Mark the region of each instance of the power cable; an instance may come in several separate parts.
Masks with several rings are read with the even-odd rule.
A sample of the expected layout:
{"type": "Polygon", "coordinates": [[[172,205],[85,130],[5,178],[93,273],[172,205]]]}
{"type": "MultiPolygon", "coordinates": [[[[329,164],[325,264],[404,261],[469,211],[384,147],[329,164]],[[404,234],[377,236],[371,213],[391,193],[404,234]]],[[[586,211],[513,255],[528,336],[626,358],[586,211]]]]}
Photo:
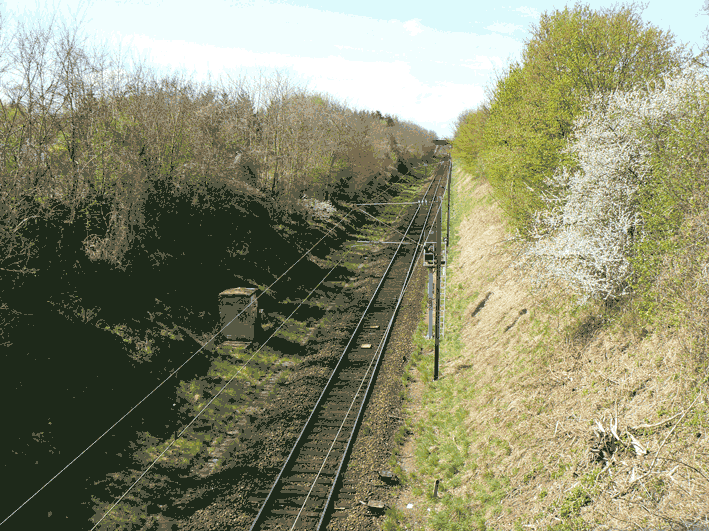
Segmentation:
{"type": "MultiPolygon", "coordinates": [[[[393,227],[392,224],[399,220],[398,219],[390,224],[376,217],[361,209],[356,209],[359,211],[363,213],[372,218],[378,222],[386,226],[387,226],[396,232],[403,235],[404,237],[405,238],[411,240],[412,243],[417,244],[410,237],[404,234],[399,230],[393,227]]],[[[415,203],[413,204],[417,204],[419,203],[415,203]]]]}
{"type": "MultiPolygon", "coordinates": [[[[408,205],[421,204],[423,201],[417,201],[415,202],[401,202],[379,203],[372,203],[354,204],[353,207],[378,222],[388,227],[409,239],[412,243],[417,244],[409,237],[405,235],[399,230],[392,226],[395,223],[400,219],[403,212],[391,223],[386,222],[371,214],[359,207],[366,206],[391,205],[408,205]]],[[[446,161],[440,161],[434,165],[438,165],[446,161]]],[[[411,169],[419,168],[417,166],[411,169]]],[[[357,242],[361,244],[366,242],[357,242]]],[[[427,166],[429,164],[421,164],[427,166]]]]}
{"type": "Polygon", "coordinates": [[[290,319],[329,276],[339,265],[352,251],[350,250],[343,255],[340,259],[328,272],[291,313],[269,337],[222,387],[196,415],[175,437],[168,445],[151,463],[131,486],[124,492],[101,518],[90,530],[93,531],[147,473],[157,462],[176,442],[182,435],[220,395],[248,364],[266,345],[275,335],[290,319]]]}
{"type": "MultiPolygon", "coordinates": [[[[310,423],[315,412],[320,405],[327,390],[330,384],[328,381],[328,384],[322,391],[316,403],[315,407],[311,412],[309,417],[301,431],[297,441],[300,441],[310,423]]],[[[332,374],[336,373],[341,363],[355,336],[355,334],[353,334],[345,347],[342,355],[333,370],[332,374]]],[[[355,330],[359,329],[366,316],[368,311],[374,300],[374,295],[367,305],[363,314],[355,328],[355,330]]],[[[269,496],[261,507],[257,516],[256,520],[252,525],[250,529],[254,529],[269,501],[271,494],[269,494],[269,496]]],[[[375,295],[376,295],[393,263],[394,258],[392,258],[385,272],[374,291],[375,295]]],[[[271,491],[272,493],[276,486],[281,480],[286,465],[285,465],[278,474],[273,484],[271,491]]],[[[285,462],[286,464],[289,463],[296,449],[298,442],[296,444],[291,450],[290,453],[285,462]]],[[[417,211],[409,224],[409,228],[407,229],[407,233],[413,223],[416,216],[421,207],[420,202],[417,211]]],[[[428,220],[428,217],[433,206],[432,204],[426,219],[428,220]]],[[[419,240],[423,238],[423,230],[419,239],[419,240]]],[[[429,186],[429,191],[433,183],[433,181],[429,186]]],[[[406,286],[408,286],[408,282],[406,282],[406,286]]],[[[400,242],[403,243],[403,238],[400,242]]]]}
{"type": "MultiPolygon", "coordinates": [[[[344,222],[355,209],[353,205],[348,213],[319,240],[283,273],[254,299],[238,314],[215,334],[210,339],[150,392],[87,447],[48,481],[26,500],[0,523],[1,526],[52,482],[91,448],[117,425],[121,422],[198,354],[235,320],[240,316],[253,304],[262,296],[266,294],[272,287],[302,260],[334,230],[344,222]]],[[[430,164],[422,164],[411,169],[417,168],[421,166],[427,166],[430,164]]],[[[440,161],[431,165],[440,164],[444,161],[440,161]]],[[[400,183],[391,183],[387,187],[400,183]]]]}
{"type": "MultiPolygon", "coordinates": [[[[280,325],[248,360],[246,360],[242,366],[222,387],[197,414],[175,437],[168,445],[151,463],[141,474],[135,481],[114,503],[96,524],[92,527],[91,531],[93,531],[106,517],[123,499],[159,460],[176,442],[182,435],[202,414],[218,397],[241,372],[250,362],[266,345],[275,335],[290,319],[310,297],[335,269],[353,250],[347,251],[312,290],[308,294],[293,311],[280,325]]],[[[252,304],[250,302],[239,315],[240,315],[252,304]]],[[[347,215],[349,215],[354,209],[353,207],[347,215]]],[[[409,238],[405,233],[403,238],[409,238]]],[[[276,280],[277,282],[283,275],[276,280]]],[[[346,219],[344,218],[340,223],[346,219]]],[[[310,249],[311,251],[315,246],[310,249]]],[[[232,319],[229,324],[234,320],[232,319]]],[[[209,341],[211,342],[214,337],[209,341]]],[[[227,327],[225,326],[222,330],[227,327]]]]}
{"type": "Polygon", "coordinates": [[[30,501],[69,467],[131,413],[180,370],[210,343],[225,329],[236,319],[241,315],[262,296],[267,292],[296,265],[302,260],[337,227],[343,223],[355,208],[351,208],[349,212],[319,240],[269,286],[253,300],[238,314],[215,334],[201,347],[150,392],[78,455],[41,487],[0,523],[1,526],[30,501]]]}
{"type": "MultiPolygon", "coordinates": [[[[379,203],[357,204],[352,204],[348,205],[344,203],[351,208],[361,206],[366,206],[395,205],[412,204],[416,204],[417,202],[400,203],[396,202],[388,202],[386,203],[379,203]]],[[[375,191],[375,197],[378,197],[384,194],[390,188],[398,184],[403,184],[399,182],[390,182],[382,189],[375,191]]],[[[446,162],[444,159],[440,161],[435,163],[423,163],[419,165],[412,167],[409,171],[416,169],[422,166],[426,166],[433,165],[433,166],[442,164],[446,162]]]]}
{"type": "MultiPolygon", "coordinates": [[[[418,248],[414,252],[414,257],[410,266],[394,312],[388,323],[387,328],[381,339],[355,394],[326,454],[323,459],[320,467],[300,508],[289,531],[294,531],[300,517],[317,483],[339,437],[361,392],[364,385],[368,381],[368,376],[373,364],[378,360],[382,353],[384,346],[394,322],[400,304],[405,294],[409,284],[414,275],[419,262],[417,258],[418,248]]],[[[399,245],[402,245],[408,237],[405,233],[399,245]]],[[[423,239],[423,233],[425,229],[419,237],[419,240],[423,239]]],[[[360,411],[364,404],[360,405],[360,411]]],[[[416,247],[421,247],[420,243],[416,247]]]]}

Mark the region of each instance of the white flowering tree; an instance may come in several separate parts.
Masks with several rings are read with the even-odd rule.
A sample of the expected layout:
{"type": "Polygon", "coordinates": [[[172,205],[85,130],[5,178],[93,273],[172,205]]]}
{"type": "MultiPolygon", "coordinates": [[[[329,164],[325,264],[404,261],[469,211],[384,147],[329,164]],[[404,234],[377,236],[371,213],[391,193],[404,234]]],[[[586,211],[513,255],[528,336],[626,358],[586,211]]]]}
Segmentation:
{"type": "Polygon", "coordinates": [[[575,168],[561,167],[547,183],[551,191],[543,197],[548,210],[537,213],[531,232],[532,240],[524,253],[525,261],[538,266],[538,282],[553,279],[565,281],[580,295],[579,303],[583,304],[590,298],[614,299],[629,293],[628,281],[632,271],[629,258],[634,242],[643,236],[643,219],[635,200],[636,192],[650,177],[652,147],[667,127],[672,127],[686,110],[685,102],[706,88],[706,79],[696,71],[689,70],[677,75],[664,78],[664,82],[638,90],[595,95],[588,103],[584,113],[574,123],[574,134],[565,151],[574,156],[578,164],[575,168]]]}

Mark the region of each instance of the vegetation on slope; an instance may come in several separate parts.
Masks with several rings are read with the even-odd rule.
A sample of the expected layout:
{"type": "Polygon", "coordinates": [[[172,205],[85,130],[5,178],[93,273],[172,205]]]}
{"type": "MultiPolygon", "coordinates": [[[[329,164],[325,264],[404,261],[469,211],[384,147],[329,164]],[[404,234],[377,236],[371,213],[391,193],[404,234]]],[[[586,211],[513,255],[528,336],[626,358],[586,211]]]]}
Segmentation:
{"type": "MultiPolygon", "coordinates": [[[[18,479],[5,505],[14,510],[47,479],[81,451],[199,348],[188,332],[201,340],[219,322],[216,295],[228,287],[269,285],[333,226],[318,219],[312,199],[328,200],[334,207],[372,195],[391,198],[400,183],[410,184],[426,170],[413,168],[433,158],[433,133],[393,116],[350,109],[327,95],[306,91],[280,75],[253,80],[225,78],[216,83],[196,84],[185,74],[157,75],[145,66],[110,54],[86,37],[77,23],[62,24],[55,18],[32,25],[2,19],[0,65],[0,342],[3,348],[3,373],[14,375],[10,392],[23,397],[27,407],[13,409],[7,421],[13,428],[2,440],[4,473],[18,479]]],[[[135,449],[158,448],[205,389],[190,387],[196,379],[217,379],[220,353],[204,351],[179,373],[185,385],[182,395],[192,397],[173,409],[175,386],[164,385],[146,406],[111,433],[113,440],[130,441],[138,430],[149,434],[135,449]]],[[[66,471],[80,484],[123,466],[132,456],[112,445],[94,447],[99,465],[83,471],[80,463],[66,471]]],[[[61,497],[79,489],[63,489],[59,479],[33,503],[51,502],[55,520],[87,511],[61,497]]],[[[273,321],[280,316],[279,298],[297,300],[313,286],[291,284],[260,300],[273,321]]],[[[320,265],[361,220],[355,213],[317,249],[320,265]]],[[[321,278],[325,267],[304,259],[292,278],[321,278]]],[[[190,440],[174,464],[178,468],[198,453],[199,445],[190,440]]],[[[46,512],[32,513],[46,523],[46,512]]],[[[111,479],[101,483],[114,493],[111,479]]],[[[279,337],[281,347],[291,338],[279,337]]],[[[340,211],[330,221],[341,221],[340,211]]]]}
{"type": "Polygon", "coordinates": [[[706,109],[709,99],[705,54],[692,58],[670,35],[642,22],[637,4],[598,10],[580,4],[543,14],[527,42],[520,62],[512,64],[488,91],[488,101],[459,117],[452,149],[461,172],[455,195],[454,252],[450,261],[447,330],[442,352],[444,378],[430,384],[430,358],[414,358],[424,406],[411,414],[416,467],[406,476],[414,509],[393,511],[388,528],[422,525],[432,529],[581,529],[673,526],[682,529],[707,520],[709,492],[707,448],[709,282],[707,278],[707,166],[706,109]],[[441,479],[441,497],[431,497],[433,480],[441,479]]]}
{"type": "Polygon", "coordinates": [[[661,319],[679,323],[704,312],[693,301],[702,300],[704,250],[696,243],[704,240],[705,173],[706,144],[704,123],[709,92],[703,56],[691,57],[682,46],[675,46],[673,36],[641,21],[641,10],[634,4],[597,11],[579,4],[542,15],[527,42],[521,62],[512,64],[489,92],[489,102],[460,116],[452,148],[466,171],[483,176],[490,184],[512,230],[525,245],[524,259],[538,280],[563,281],[578,295],[581,303],[591,298],[633,309],[647,326],[661,319]]]}
{"type": "Polygon", "coordinates": [[[543,14],[537,25],[533,26],[519,62],[513,62],[488,91],[488,101],[479,109],[461,117],[454,141],[454,155],[460,155],[468,170],[472,170],[469,152],[478,152],[484,161],[486,177],[495,190],[496,196],[514,227],[525,233],[536,211],[545,210],[541,198],[547,190],[545,182],[561,164],[568,164],[573,160],[562,151],[572,134],[573,121],[582,111],[585,101],[595,94],[607,94],[616,90],[625,90],[661,77],[686,63],[688,55],[682,46],[675,46],[673,36],[641,21],[639,9],[634,5],[597,10],[578,4],[574,7],[543,14]]]}
{"type": "Polygon", "coordinates": [[[211,212],[220,197],[245,193],[260,197],[276,217],[298,210],[302,195],[351,201],[434,153],[433,133],[391,116],[352,110],[325,94],[310,93],[281,76],[251,81],[227,78],[211,84],[196,84],[183,74],[158,77],[142,65],[130,65],[91,46],[77,25],[58,27],[52,22],[29,28],[3,21],[1,32],[9,44],[1,59],[4,63],[0,112],[1,207],[0,266],[7,275],[37,272],[40,268],[33,263],[43,251],[32,230],[50,218],[83,226],[83,249],[93,260],[103,260],[115,266],[127,267],[126,253],[151,227],[142,210],[151,196],[165,194],[165,201],[185,197],[211,212]]]}

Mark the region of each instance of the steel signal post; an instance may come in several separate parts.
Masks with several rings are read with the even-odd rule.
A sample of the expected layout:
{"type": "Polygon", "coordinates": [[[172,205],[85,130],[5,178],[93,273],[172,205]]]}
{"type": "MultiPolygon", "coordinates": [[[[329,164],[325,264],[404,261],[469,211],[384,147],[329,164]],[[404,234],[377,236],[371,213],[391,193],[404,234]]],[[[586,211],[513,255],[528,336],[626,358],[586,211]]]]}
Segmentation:
{"type": "Polygon", "coordinates": [[[436,218],[436,254],[435,258],[436,264],[436,304],[435,327],[435,341],[434,364],[434,381],[438,380],[439,370],[439,349],[440,327],[440,295],[441,273],[441,259],[442,255],[441,250],[442,209],[443,203],[441,196],[438,200],[439,206],[436,218]]]}

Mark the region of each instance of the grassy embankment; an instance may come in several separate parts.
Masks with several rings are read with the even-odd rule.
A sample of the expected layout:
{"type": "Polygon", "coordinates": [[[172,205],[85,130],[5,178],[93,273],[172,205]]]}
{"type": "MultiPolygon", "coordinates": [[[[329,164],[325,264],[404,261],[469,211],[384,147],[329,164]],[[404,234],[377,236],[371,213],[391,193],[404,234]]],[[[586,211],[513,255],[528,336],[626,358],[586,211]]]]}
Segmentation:
{"type": "MultiPolygon", "coordinates": [[[[403,481],[399,502],[384,529],[402,529],[411,524],[439,530],[535,528],[540,529],[587,529],[600,525],[622,528],[632,525],[650,526],[697,519],[706,513],[709,490],[707,452],[707,404],[701,391],[704,379],[695,373],[679,332],[648,331],[631,325],[628,313],[621,315],[599,303],[579,307],[571,294],[560,287],[539,291],[513,267],[517,244],[506,241],[506,224],[487,184],[456,171],[447,308],[447,329],[441,349],[441,379],[432,383],[432,342],[422,339],[427,325],[423,319],[416,336],[422,350],[414,356],[409,376],[410,418],[399,439],[404,443],[407,430],[412,434],[405,451],[413,453],[415,465],[396,469],[403,481]],[[440,479],[439,498],[431,498],[434,480],[440,479]],[[618,441],[610,433],[614,421],[617,425],[618,441]],[[598,434],[598,421],[606,432],[598,434]]],[[[394,456],[395,464],[406,462],[401,447],[394,456]]]]}
{"type": "MultiPolygon", "coordinates": [[[[643,21],[637,3],[599,9],[580,4],[543,13],[532,27],[521,56],[496,78],[480,108],[460,114],[452,150],[461,169],[457,183],[454,252],[450,263],[448,332],[443,345],[442,380],[432,385],[428,368],[413,372],[410,386],[413,444],[405,443],[400,461],[415,456],[402,497],[416,501],[390,518],[390,529],[400,520],[413,520],[433,529],[564,529],[689,528],[709,515],[709,470],[707,440],[709,349],[709,222],[707,199],[709,78],[706,65],[707,48],[696,57],[671,34],[643,21]],[[441,479],[440,498],[431,499],[431,487],[434,479],[441,479]]],[[[427,355],[417,362],[417,368],[431,365],[427,355]]]]}

